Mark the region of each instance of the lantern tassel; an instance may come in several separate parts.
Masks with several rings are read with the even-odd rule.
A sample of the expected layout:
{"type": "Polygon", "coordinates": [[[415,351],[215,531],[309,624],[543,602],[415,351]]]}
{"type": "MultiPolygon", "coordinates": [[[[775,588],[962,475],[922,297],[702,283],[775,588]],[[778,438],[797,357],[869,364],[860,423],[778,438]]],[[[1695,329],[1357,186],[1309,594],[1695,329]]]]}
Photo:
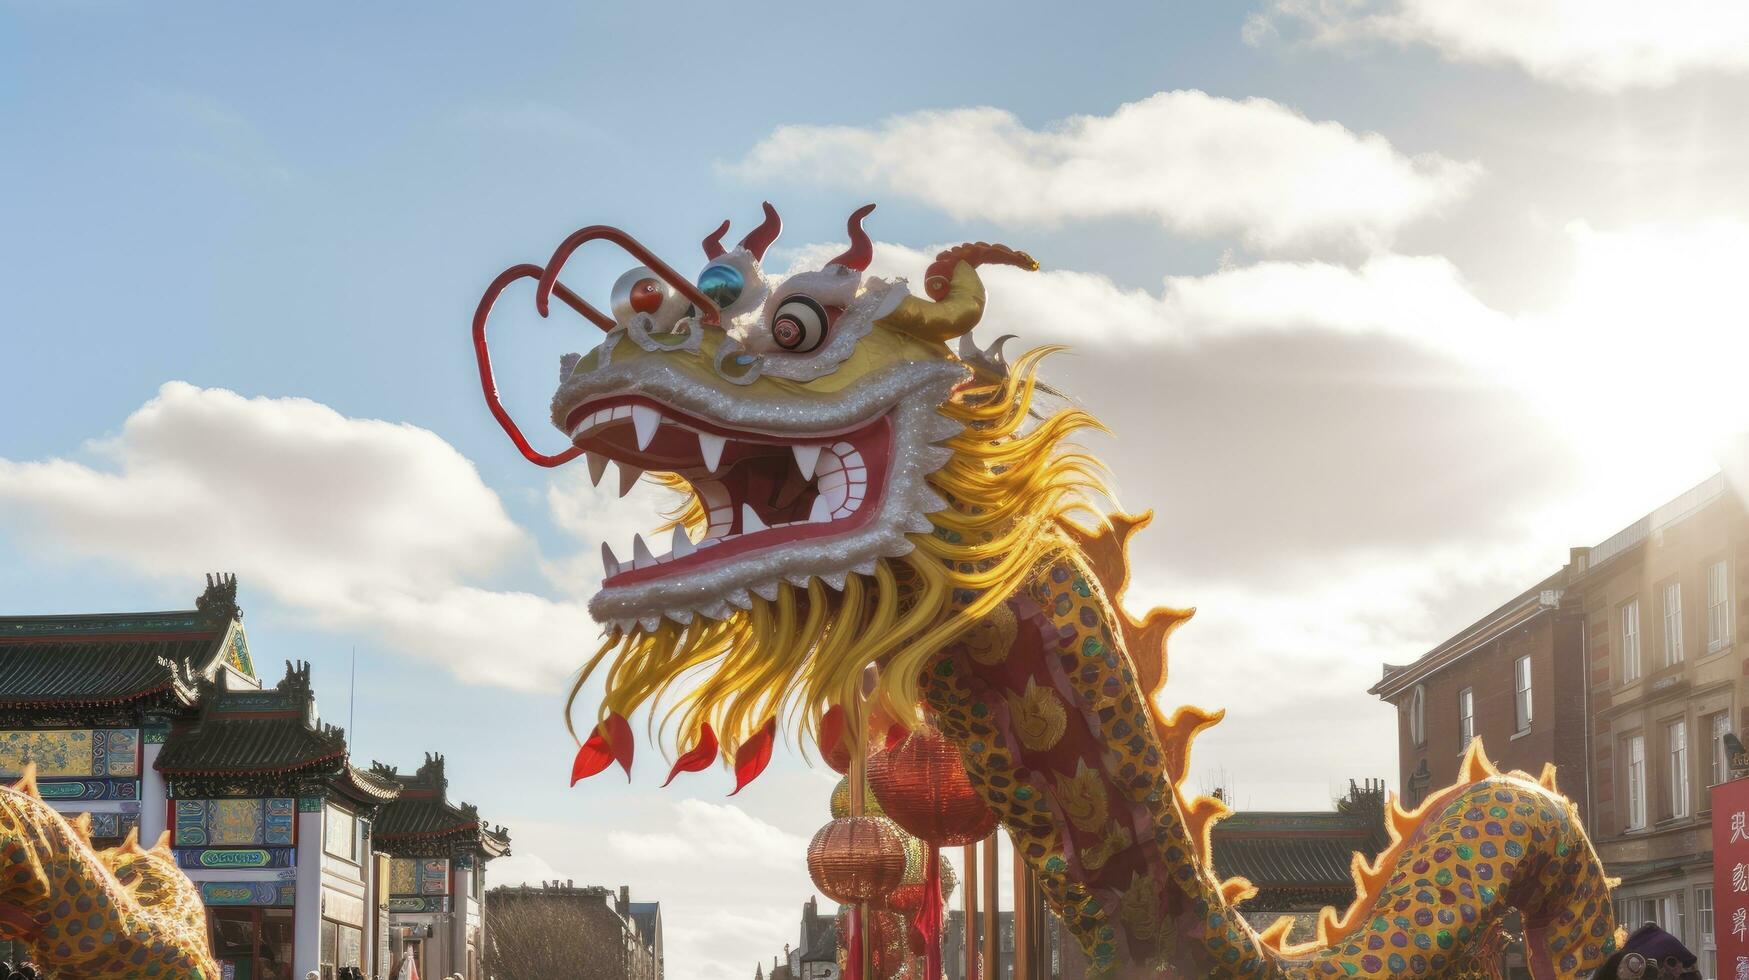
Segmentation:
{"type": "Polygon", "coordinates": [[[845,980],[864,980],[862,968],[862,942],[860,909],[853,909],[847,919],[848,929],[845,980]]]}
{"type": "Polygon", "coordinates": [[[698,741],[693,748],[678,758],[662,787],[666,788],[681,772],[697,772],[706,769],[719,754],[719,743],[712,728],[708,722],[702,723],[698,741]]]}
{"type": "Polygon", "coordinates": [[[763,772],[771,760],[775,738],[776,720],[775,716],[768,720],[755,735],[738,749],[735,764],[737,783],[730,796],[736,795],[763,772]]]}
{"type": "Polygon", "coordinates": [[[925,940],[925,980],[941,980],[942,963],[941,958],[942,908],[943,903],[940,870],[940,848],[930,844],[926,868],[923,905],[918,912],[918,927],[925,940]]]}

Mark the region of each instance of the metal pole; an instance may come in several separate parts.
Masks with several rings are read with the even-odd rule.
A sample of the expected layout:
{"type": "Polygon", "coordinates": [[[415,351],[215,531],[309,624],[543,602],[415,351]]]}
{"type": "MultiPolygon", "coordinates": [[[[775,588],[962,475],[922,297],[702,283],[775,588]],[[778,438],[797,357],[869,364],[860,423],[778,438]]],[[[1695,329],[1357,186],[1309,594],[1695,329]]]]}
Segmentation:
{"type": "Polygon", "coordinates": [[[1002,980],[1000,957],[1000,903],[999,899],[997,837],[993,834],[982,842],[984,874],[983,881],[984,927],[982,941],[984,969],[983,980],[1002,980]]]}
{"type": "Polygon", "coordinates": [[[962,930],[964,962],[963,980],[978,980],[979,924],[979,913],[978,909],[979,885],[978,844],[972,844],[963,847],[962,904],[962,930]]]}
{"type": "Polygon", "coordinates": [[[1015,847],[1012,854],[1012,870],[1014,953],[1014,980],[1036,980],[1032,969],[1032,949],[1033,933],[1029,870],[1019,849],[1015,847]]]}

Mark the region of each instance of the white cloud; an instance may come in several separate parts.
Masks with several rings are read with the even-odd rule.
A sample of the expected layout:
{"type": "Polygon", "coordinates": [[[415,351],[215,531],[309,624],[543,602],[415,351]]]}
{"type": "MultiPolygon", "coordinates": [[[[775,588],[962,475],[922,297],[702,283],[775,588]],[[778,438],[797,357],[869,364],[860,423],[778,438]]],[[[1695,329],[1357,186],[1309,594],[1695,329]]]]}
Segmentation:
{"type": "Polygon", "coordinates": [[[674,804],[676,823],[672,829],[659,831],[614,831],[608,835],[608,844],[633,861],[665,864],[713,862],[729,859],[758,863],[794,861],[796,854],[805,854],[808,841],[755,818],[737,806],[712,804],[696,799],[687,799],[674,804]]]}
{"type": "MultiPolygon", "coordinates": [[[[1315,332],[1398,337],[1444,352],[1473,351],[1495,343],[1509,326],[1508,319],[1476,298],[1460,271],[1446,257],[1379,254],[1353,266],[1330,262],[1270,260],[1225,267],[1207,274],[1166,276],[1159,293],[1122,288],[1103,275],[1069,270],[1024,271],[999,265],[981,269],[989,294],[985,332],[1015,333],[1025,345],[1051,341],[1088,349],[1181,346],[1238,336],[1315,332]]],[[[918,249],[878,242],[870,273],[917,280],[938,249],[918,249]]],[[[799,249],[790,271],[819,266],[844,246],[824,243],[799,249]]]]}
{"type": "Polygon", "coordinates": [[[372,634],[404,653],[441,664],[467,680],[538,690],[571,670],[597,631],[581,607],[521,592],[493,591],[473,584],[514,559],[533,560],[536,550],[468,460],[434,433],[409,425],[346,417],[309,399],[245,398],[235,393],[171,382],[124,422],[118,435],[89,445],[102,467],[62,458],[30,463],[0,459],[0,524],[48,554],[104,558],[144,574],[193,581],[210,569],[236,570],[248,589],[259,590],[324,629],[372,634]]]}
{"type": "Polygon", "coordinates": [[[1664,87],[1687,75],[1706,71],[1739,72],[1749,68],[1749,6],[1713,0],[1670,0],[1660,3],[1618,0],[1390,0],[1279,0],[1269,13],[1252,15],[1244,36],[1255,44],[1275,34],[1283,20],[1307,27],[1316,41],[1331,43],[1368,39],[1426,43],[1451,60],[1515,64],[1536,78],[1573,87],[1612,92],[1635,87],[1664,87]]]}
{"type": "Polygon", "coordinates": [[[1164,92],[1122,106],[1109,116],[1073,116],[1047,128],[1031,129],[1006,110],[984,107],[918,112],[889,118],[876,127],[789,125],[774,130],[731,169],[749,177],[802,179],[910,196],[959,218],[1047,226],[1066,220],[1136,216],[1154,220],[1173,232],[1199,236],[1237,235],[1253,246],[1274,249],[1328,242],[1381,246],[1404,224],[1440,209],[1463,195],[1481,168],[1435,155],[1405,156],[1379,134],[1354,132],[1335,122],[1315,122],[1287,106],[1265,99],[1233,100],[1187,90],[1164,92]]]}

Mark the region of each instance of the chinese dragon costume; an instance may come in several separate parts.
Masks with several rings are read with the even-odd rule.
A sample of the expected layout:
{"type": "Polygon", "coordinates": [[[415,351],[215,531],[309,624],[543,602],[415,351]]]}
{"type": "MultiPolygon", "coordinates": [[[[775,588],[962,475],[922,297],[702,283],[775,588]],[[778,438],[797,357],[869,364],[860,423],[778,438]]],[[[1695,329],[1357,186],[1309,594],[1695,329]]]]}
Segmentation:
{"type": "Polygon", "coordinates": [[[723,245],[728,221],[703,241],[706,264],[695,280],[683,277],[619,229],[594,225],[570,235],[544,265],[514,265],[491,283],[474,316],[474,338],[487,404],[527,458],[548,467],[582,456],[598,485],[612,465],[622,494],[646,475],[679,493],[663,555],[640,535],[622,557],[603,544],[604,583],[589,605],[607,637],[571,691],[572,703],[592,675],[605,679],[605,698],[578,755],[573,779],[633,760],[633,711],[682,748],[674,772],[701,770],[722,756],[745,785],[768,761],[780,718],[815,736],[834,707],[859,703],[874,664],[873,711],[887,723],[934,726],[956,745],[965,770],[1100,975],[1134,977],[1448,977],[1486,974],[1508,911],[1521,914],[1529,967],[1538,980],[1592,971],[1617,949],[1610,884],[1571,804],[1555,792],[1552,774],[1498,773],[1474,743],[1457,782],[1412,811],[1388,806],[1389,848],[1352,864],[1357,898],[1343,913],[1325,908],[1310,942],[1288,943],[1289,919],[1258,932],[1237,911],[1254,890],[1244,879],[1216,880],[1210,861],[1210,827],[1228,812],[1219,800],[1185,792],[1190,742],[1221,713],[1155,705],[1166,678],[1166,639],[1191,611],[1159,608],[1137,619],[1123,608],[1129,536],[1148,520],[1110,510],[1101,465],[1070,440],[1099,423],[1038,380],[1046,348],[1006,361],[1000,341],[982,348],[970,339],[986,301],[980,266],[1038,267],[1026,253],[980,241],[940,252],[915,296],[906,282],[867,275],[873,245],[861,226],[872,205],[850,216],[848,250],[816,269],[778,278],[762,268],[781,221],[768,203],[763,221],[732,248],[723,245]],[[522,279],[534,280],[536,309],[545,316],[554,296],[606,332],[592,351],[565,355],[550,417],[572,444],[554,456],[534,450],[499,403],[486,344],[486,321],[501,292],[522,279]],[[592,306],[558,278],[574,251],[594,239],[617,243],[642,263],[614,284],[609,313],[592,306]]]}
{"type": "Polygon", "coordinates": [[[218,980],[220,974],[209,950],[206,909],[197,890],[177,866],[166,836],[150,849],[139,847],[134,833],[118,846],[98,850],[91,844],[88,814],[69,821],[40,798],[32,765],[16,785],[0,787],[0,938],[22,942],[44,977],[86,980],[130,980],[137,977],[164,980],[218,980]]]}

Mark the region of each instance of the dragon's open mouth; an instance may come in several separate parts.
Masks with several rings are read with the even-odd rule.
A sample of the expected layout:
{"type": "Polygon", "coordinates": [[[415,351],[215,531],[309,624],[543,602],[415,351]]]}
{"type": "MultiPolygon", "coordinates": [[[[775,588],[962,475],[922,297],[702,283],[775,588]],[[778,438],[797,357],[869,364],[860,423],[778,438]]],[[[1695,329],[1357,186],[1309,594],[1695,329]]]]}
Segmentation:
{"type": "Polygon", "coordinates": [[[848,431],[809,433],[806,437],[738,429],[704,419],[643,396],[614,396],[588,400],[569,411],[564,424],[574,444],[588,451],[592,477],[599,481],[609,459],[619,466],[622,488],[627,488],[645,471],[673,472],[689,481],[709,520],[705,537],[694,543],[682,528],[675,528],[668,554],[654,555],[641,536],[634,536],[630,558],[618,557],[603,543],[605,585],[627,585],[650,581],[795,542],[842,533],[860,526],[874,510],[886,477],[892,439],[891,426],[886,415],[848,431]]]}

